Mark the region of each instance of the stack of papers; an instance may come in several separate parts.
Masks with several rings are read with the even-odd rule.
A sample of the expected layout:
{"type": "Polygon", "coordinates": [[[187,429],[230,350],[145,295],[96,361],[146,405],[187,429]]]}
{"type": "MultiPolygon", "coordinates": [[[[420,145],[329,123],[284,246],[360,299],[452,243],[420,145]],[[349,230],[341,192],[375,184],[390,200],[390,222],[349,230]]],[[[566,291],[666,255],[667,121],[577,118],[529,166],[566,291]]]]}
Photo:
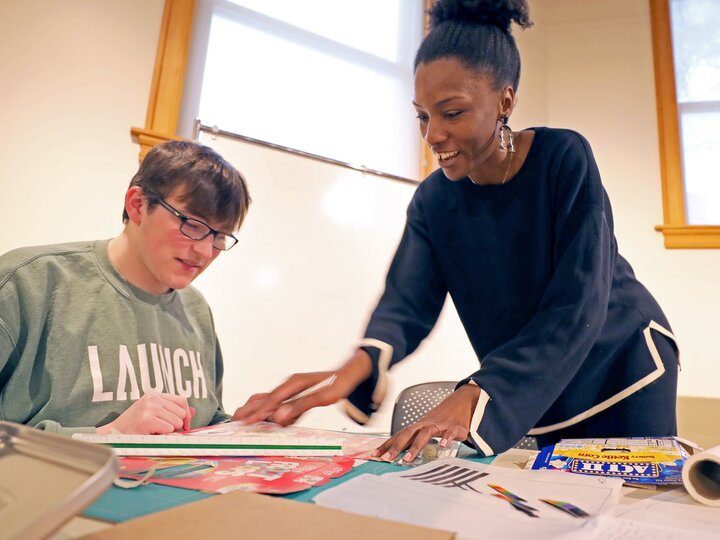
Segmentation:
{"type": "Polygon", "coordinates": [[[512,470],[455,458],[446,458],[397,473],[390,473],[382,476],[362,475],[320,493],[314,499],[317,504],[360,514],[456,532],[462,538],[514,538],[553,539],[564,533],[563,538],[588,538],[596,526],[596,517],[608,513],[616,506],[623,481],[617,479],[570,475],[549,471],[512,470]]]}

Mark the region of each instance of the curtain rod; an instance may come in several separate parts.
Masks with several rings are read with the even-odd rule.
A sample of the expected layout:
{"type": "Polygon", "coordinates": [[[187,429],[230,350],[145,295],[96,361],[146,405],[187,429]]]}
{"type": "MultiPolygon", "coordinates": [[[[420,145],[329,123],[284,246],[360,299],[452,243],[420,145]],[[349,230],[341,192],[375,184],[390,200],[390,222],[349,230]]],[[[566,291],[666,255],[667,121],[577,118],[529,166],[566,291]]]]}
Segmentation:
{"type": "Polygon", "coordinates": [[[369,168],[363,165],[356,165],[342,161],[269,142],[243,135],[219,129],[217,126],[209,126],[203,125],[199,119],[196,119],[193,126],[192,140],[198,142],[200,132],[205,132],[266,147],[307,158],[323,162],[358,171],[365,174],[369,174],[409,184],[418,185],[420,181],[369,168]]]}

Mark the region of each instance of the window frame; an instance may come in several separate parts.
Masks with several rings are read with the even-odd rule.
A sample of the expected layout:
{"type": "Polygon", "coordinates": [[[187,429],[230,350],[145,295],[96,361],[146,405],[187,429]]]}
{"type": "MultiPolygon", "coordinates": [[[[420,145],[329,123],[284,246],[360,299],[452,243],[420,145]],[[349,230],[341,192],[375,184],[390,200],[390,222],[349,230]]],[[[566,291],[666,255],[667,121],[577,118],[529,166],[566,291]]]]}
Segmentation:
{"type": "Polygon", "coordinates": [[[664,247],[672,249],[720,249],[720,225],[688,225],[687,220],[684,181],[682,171],[682,157],[672,41],[670,6],[670,0],[650,0],[650,8],[656,94],[663,209],[663,224],[654,228],[664,234],[664,247]]]}
{"type": "MultiPolygon", "coordinates": [[[[183,139],[177,133],[180,117],[185,75],[189,60],[191,37],[196,0],[165,0],[160,33],[158,43],[152,82],[144,128],[131,127],[131,134],[140,145],[139,159],[142,160],[149,150],[154,146],[169,140],[183,139]]],[[[418,166],[421,181],[438,167],[436,159],[425,143],[421,140],[420,162],[418,166]]],[[[424,0],[425,30],[429,21],[427,12],[434,0],[424,0]]]]}

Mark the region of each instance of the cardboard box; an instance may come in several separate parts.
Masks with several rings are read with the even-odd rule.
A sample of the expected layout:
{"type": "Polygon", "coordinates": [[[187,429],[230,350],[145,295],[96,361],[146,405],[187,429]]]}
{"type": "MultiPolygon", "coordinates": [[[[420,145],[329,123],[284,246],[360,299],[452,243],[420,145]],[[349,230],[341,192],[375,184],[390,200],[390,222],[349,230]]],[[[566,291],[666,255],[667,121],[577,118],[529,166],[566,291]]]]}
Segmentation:
{"type": "Polygon", "coordinates": [[[390,538],[397,540],[450,540],[456,538],[454,533],[352,514],[311,504],[287,500],[259,494],[237,491],[177,507],[123,523],[82,537],[86,539],[105,540],[125,540],[129,538],[151,538],[161,540],[176,540],[184,538],[241,538],[245,540],[263,539],[320,540],[326,539],[359,540],[390,538]]]}

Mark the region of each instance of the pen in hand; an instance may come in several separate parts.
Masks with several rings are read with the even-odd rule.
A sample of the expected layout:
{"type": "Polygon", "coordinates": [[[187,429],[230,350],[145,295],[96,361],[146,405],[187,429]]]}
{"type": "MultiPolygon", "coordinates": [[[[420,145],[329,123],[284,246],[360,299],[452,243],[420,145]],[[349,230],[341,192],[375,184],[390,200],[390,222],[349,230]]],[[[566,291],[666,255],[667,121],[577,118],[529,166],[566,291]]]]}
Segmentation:
{"type": "Polygon", "coordinates": [[[286,425],[293,422],[304,410],[297,413],[293,412],[295,408],[294,402],[334,383],[337,377],[335,374],[309,387],[290,397],[278,404],[277,408],[274,412],[270,411],[268,416],[264,420],[274,422],[281,425],[286,425]]]}
{"type": "MultiPolygon", "coordinates": [[[[334,374],[333,375],[322,381],[313,385],[302,391],[297,394],[291,398],[293,400],[301,398],[306,396],[316,391],[326,387],[331,386],[335,381],[338,375],[334,374]]],[[[285,402],[290,401],[286,400],[285,402]]]]}

